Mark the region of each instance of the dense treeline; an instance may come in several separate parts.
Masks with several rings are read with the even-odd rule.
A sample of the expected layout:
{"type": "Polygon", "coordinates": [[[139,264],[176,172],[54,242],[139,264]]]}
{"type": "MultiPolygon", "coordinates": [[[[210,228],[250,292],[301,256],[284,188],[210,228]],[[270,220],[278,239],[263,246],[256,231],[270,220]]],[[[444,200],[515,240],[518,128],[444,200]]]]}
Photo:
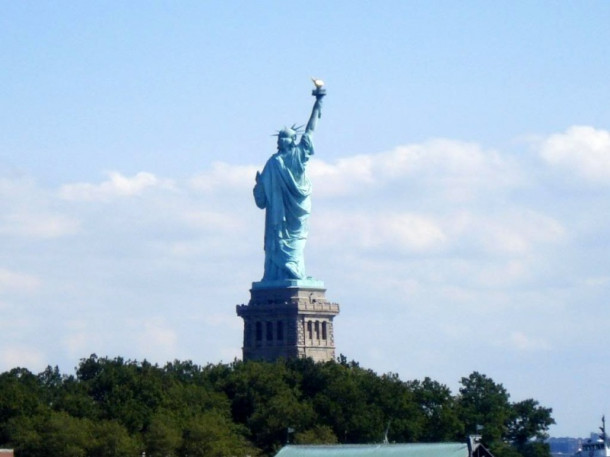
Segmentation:
{"type": "Polygon", "coordinates": [[[272,362],[244,362],[202,366],[177,360],[162,367],[148,363],[92,356],[81,361],[74,375],[64,375],[51,366],[37,375],[21,368],[0,374],[0,447],[14,447],[18,457],[139,456],[145,451],[148,457],[183,456],[220,456],[271,455],[288,440],[298,443],[373,443],[382,441],[386,432],[390,442],[419,442],[464,441],[467,435],[480,431],[485,444],[499,457],[540,457],[548,455],[548,448],[542,442],[552,422],[551,410],[530,399],[512,404],[505,388],[477,371],[461,380],[459,392],[454,395],[448,387],[430,379],[403,381],[395,374],[379,375],[341,357],[338,362],[317,364],[308,359],[272,362]]]}

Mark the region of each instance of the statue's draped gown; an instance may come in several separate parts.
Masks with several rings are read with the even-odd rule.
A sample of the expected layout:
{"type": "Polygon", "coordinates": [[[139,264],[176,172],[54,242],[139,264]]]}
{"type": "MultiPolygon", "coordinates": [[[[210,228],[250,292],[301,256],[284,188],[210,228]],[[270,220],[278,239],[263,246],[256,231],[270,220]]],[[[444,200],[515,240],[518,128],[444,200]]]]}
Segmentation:
{"type": "Polygon", "coordinates": [[[309,133],[305,133],[298,144],[288,150],[275,153],[267,162],[254,189],[255,202],[259,208],[266,209],[264,246],[265,252],[265,268],[263,281],[270,281],[286,279],[305,279],[304,248],[309,230],[308,221],[311,209],[311,184],[306,172],[306,166],[314,150],[312,139],[309,133]]]}

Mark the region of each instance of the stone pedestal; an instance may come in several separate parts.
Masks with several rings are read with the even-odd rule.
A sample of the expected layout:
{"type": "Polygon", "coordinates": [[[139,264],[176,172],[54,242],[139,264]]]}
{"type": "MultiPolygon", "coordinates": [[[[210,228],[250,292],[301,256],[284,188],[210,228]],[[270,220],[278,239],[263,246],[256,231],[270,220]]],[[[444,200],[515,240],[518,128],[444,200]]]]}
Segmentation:
{"type": "MultiPolygon", "coordinates": [[[[271,361],[281,358],[302,358],[309,357],[316,361],[327,361],[335,359],[335,351],[333,325],[333,318],[339,314],[339,305],[328,301],[325,296],[325,288],[306,286],[300,284],[288,287],[278,287],[274,284],[254,283],[251,292],[251,299],[247,305],[237,305],[236,312],[244,321],[243,360],[262,360],[271,361]]],[[[323,283],[317,282],[317,286],[323,283]]]]}

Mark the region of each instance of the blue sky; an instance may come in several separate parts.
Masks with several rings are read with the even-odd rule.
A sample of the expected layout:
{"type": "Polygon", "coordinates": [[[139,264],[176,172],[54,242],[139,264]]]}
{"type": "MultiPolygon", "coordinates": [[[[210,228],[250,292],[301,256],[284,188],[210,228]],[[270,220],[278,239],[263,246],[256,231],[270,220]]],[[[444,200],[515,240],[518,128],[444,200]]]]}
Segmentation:
{"type": "Polygon", "coordinates": [[[1,107],[0,112],[0,370],[22,365],[35,371],[56,364],[66,373],[91,353],[163,362],[177,358],[212,364],[240,357],[242,325],[234,306],[247,301],[250,283],[261,278],[263,216],[250,195],[255,175],[275,148],[273,133],[285,125],[306,122],[312,104],[310,76],[324,78],[328,93],[316,135],[316,158],[309,168],[314,187],[312,225],[306,253],[308,273],[325,282],[328,297],[342,306],[336,325],[337,351],[379,372],[396,372],[404,379],[431,377],[457,390],[459,379],[477,370],[504,384],[515,401],[531,397],[554,409],[553,435],[585,436],[608,410],[605,355],[610,293],[610,108],[610,3],[603,1],[445,1],[431,2],[401,1],[369,2],[3,2],[0,6],[1,107]]]}

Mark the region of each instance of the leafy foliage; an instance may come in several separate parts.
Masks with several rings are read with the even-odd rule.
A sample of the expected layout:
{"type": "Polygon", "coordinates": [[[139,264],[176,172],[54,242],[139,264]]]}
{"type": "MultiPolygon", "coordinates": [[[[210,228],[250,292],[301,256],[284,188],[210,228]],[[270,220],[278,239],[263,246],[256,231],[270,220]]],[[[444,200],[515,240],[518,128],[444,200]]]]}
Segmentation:
{"type": "Polygon", "coordinates": [[[403,381],[394,373],[378,375],[341,356],[338,362],[315,363],[308,358],[270,363],[236,361],[230,364],[198,366],[190,361],[175,361],[162,366],[141,362],[92,356],[81,360],[74,375],[62,375],[57,368],[49,367],[37,375],[19,367],[0,375],[0,446],[14,447],[20,457],[44,457],[56,455],[106,457],[146,454],[150,457],[272,455],[287,441],[303,444],[368,443],[381,442],[385,437],[394,442],[464,441],[466,436],[482,428],[484,442],[499,457],[549,457],[548,447],[542,441],[553,421],[550,408],[541,407],[533,398],[512,404],[505,388],[477,371],[462,380],[457,396],[446,386],[430,379],[403,381]]]}

